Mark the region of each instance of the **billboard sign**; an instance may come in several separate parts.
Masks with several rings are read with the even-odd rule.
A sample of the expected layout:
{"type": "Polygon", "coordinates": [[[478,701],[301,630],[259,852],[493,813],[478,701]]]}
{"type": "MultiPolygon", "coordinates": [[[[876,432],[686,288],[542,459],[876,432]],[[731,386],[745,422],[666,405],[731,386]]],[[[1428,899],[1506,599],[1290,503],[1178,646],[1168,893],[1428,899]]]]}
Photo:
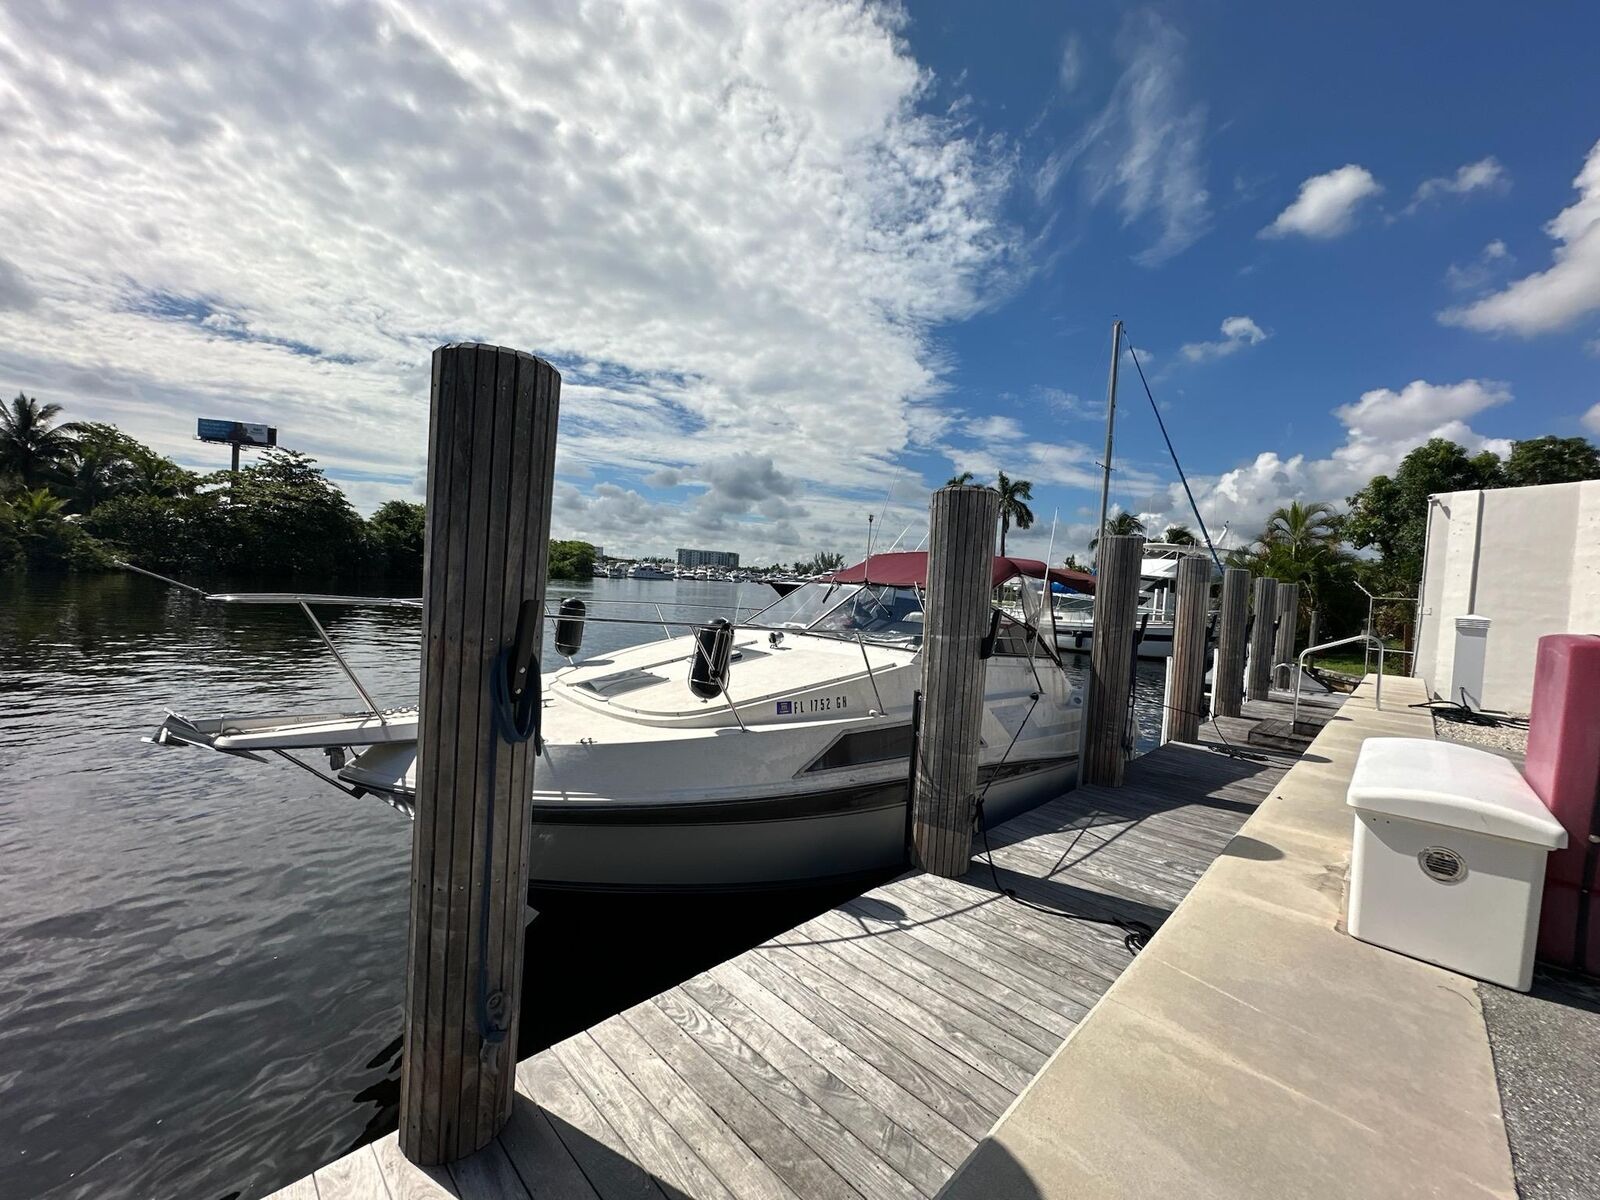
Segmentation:
{"type": "Polygon", "coordinates": [[[271,447],[276,445],[276,428],[265,425],[212,419],[199,419],[197,434],[198,440],[259,447],[271,447]]]}

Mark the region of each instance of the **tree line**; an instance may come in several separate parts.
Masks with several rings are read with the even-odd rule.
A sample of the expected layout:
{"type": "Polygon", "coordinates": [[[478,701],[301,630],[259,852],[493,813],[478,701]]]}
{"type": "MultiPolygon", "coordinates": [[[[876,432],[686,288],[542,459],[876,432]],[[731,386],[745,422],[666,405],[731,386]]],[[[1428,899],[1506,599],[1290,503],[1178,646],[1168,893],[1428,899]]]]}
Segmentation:
{"type": "MultiPolygon", "coordinates": [[[[1328,636],[1346,635],[1363,629],[1368,605],[1366,591],[1381,597],[1416,597],[1422,579],[1429,496],[1441,493],[1600,480],[1600,450],[1584,438],[1546,436],[1515,442],[1506,458],[1487,451],[1474,455],[1450,440],[1435,438],[1409,452],[1392,475],[1377,475],[1340,507],[1330,501],[1294,502],[1273,511],[1253,541],[1225,553],[1225,564],[1300,585],[1300,628],[1308,637],[1314,623],[1328,636]]],[[[1405,637],[1415,617],[1414,605],[1391,603],[1375,610],[1378,631],[1386,637],[1405,637]]],[[[1107,523],[1108,534],[1144,534],[1145,527],[1134,514],[1118,513],[1107,523]]],[[[1172,526],[1160,540],[1191,545],[1196,541],[1185,526],[1172,526]]]]}
{"type": "MultiPolygon", "coordinates": [[[[0,569],[93,571],[111,569],[118,558],[161,573],[193,577],[303,579],[317,587],[343,582],[378,580],[415,591],[421,587],[425,520],[423,504],[389,500],[366,520],[309,455],[275,448],[238,472],[198,473],[184,468],[107,423],[58,423],[61,407],[19,394],[0,409],[0,569]]],[[[589,578],[595,549],[586,542],[552,540],[549,571],[553,578],[589,578]]]]}

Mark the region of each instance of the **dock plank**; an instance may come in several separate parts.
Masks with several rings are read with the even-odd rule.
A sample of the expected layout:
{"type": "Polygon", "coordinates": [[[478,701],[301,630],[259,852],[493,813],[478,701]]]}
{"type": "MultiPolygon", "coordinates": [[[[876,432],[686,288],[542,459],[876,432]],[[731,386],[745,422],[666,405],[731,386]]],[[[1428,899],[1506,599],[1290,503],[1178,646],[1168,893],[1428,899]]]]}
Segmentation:
{"type": "MultiPolygon", "coordinates": [[[[319,1170],[282,1200],[476,1200],[493,1195],[628,1200],[736,1197],[745,1200],[900,1200],[934,1196],[1131,960],[1122,929],[1101,922],[1111,918],[1161,925],[1277,783],[1294,758],[1249,746],[1250,760],[1213,751],[1223,737],[1243,747],[1254,723],[1286,716],[1286,702],[1247,702],[1245,718],[1201,726],[1201,745],[1168,745],[1128,764],[1124,786],[1080,788],[993,829],[959,880],[911,872],[882,884],[521,1063],[511,1123],[487,1149],[445,1171],[424,1172],[403,1159],[393,1136],[319,1170]]],[[[1325,722],[1337,709],[1320,704],[1308,715],[1325,722]]]]}

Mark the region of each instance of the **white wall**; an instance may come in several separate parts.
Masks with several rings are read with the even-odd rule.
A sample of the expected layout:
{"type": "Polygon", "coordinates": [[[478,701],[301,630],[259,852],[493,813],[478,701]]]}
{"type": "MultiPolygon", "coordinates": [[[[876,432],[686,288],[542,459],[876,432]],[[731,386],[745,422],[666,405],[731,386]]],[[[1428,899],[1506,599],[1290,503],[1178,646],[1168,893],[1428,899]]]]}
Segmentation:
{"type": "Polygon", "coordinates": [[[1430,498],[1428,543],[1418,627],[1417,672],[1432,693],[1448,699],[1454,655],[1454,618],[1472,612],[1490,618],[1483,702],[1485,708],[1522,713],[1529,709],[1537,641],[1543,635],[1563,632],[1600,633],[1600,481],[1443,494],[1430,498]]]}

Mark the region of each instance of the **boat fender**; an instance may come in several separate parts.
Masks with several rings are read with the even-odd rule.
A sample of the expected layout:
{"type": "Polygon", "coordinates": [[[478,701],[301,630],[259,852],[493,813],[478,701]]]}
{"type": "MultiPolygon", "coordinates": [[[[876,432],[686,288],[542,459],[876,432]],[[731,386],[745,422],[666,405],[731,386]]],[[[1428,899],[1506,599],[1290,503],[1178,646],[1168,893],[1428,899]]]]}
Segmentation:
{"type": "Polygon", "coordinates": [[[706,625],[697,627],[694,634],[695,646],[690,665],[689,688],[695,695],[705,700],[713,699],[724,691],[728,677],[734,633],[734,626],[724,618],[718,618],[706,625]]]}
{"type": "Polygon", "coordinates": [[[557,652],[570,660],[581,650],[587,606],[583,601],[574,597],[569,597],[561,602],[555,628],[554,643],[557,652]]]}

